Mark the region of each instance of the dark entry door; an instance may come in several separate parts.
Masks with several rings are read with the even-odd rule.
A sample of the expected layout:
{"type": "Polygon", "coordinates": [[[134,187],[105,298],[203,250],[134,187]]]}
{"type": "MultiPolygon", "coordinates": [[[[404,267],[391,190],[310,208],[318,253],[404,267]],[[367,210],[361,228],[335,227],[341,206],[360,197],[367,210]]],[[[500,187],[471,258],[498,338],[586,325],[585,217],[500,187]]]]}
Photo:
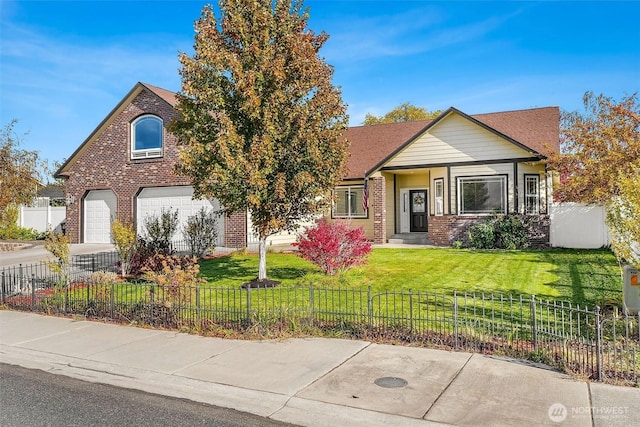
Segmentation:
{"type": "Polygon", "coordinates": [[[426,190],[410,190],[410,232],[427,232],[427,208],[426,210],[427,203],[426,190]]]}

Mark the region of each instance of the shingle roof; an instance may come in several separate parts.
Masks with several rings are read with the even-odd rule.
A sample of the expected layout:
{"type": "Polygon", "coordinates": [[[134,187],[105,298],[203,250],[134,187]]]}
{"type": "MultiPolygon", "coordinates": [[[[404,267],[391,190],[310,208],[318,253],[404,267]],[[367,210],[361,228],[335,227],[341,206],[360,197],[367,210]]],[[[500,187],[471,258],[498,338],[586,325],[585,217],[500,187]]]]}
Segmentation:
{"type": "Polygon", "coordinates": [[[431,120],[417,121],[387,124],[382,124],[352,127],[347,130],[346,137],[351,144],[350,151],[350,155],[347,161],[347,167],[348,171],[346,179],[364,178],[365,174],[369,172],[373,167],[381,162],[395,150],[405,143],[410,140],[429,124],[431,120]]]}
{"type": "MultiPolygon", "coordinates": [[[[440,117],[430,120],[352,127],[347,130],[346,135],[351,144],[350,156],[347,162],[348,173],[346,179],[355,179],[362,178],[395,151],[422,133],[450,112],[454,111],[465,116],[461,111],[451,108],[443,113],[440,117]]],[[[547,146],[555,151],[559,151],[559,107],[545,107],[531,109],[473,115],[467,116],[478,121],[482,125],[497,133],[504,135],[520,145],[530,149],[536,154],[543,155],[548,152],[547,146]]],[[[146,83],[140,83],[174,107],[177,101],[175,93],[146,83]]]]}
{"type": "MultiPolygon", "coordinates": [[[[524,148],[530,149],[536,155],[544,156],[548,151],[547,146],[554,151],[559,151],[559,119],[560,115],[558,106],[532,109],[473,115],[469,116],[451,107],[436,119],[430,120],[352,127],[347,130],[345,135],[351,144],[350,156],[347,162],[348,173],[345,179],[362,179],[365,175],[370,173],[392,154],[453,112],[475,121],[489,130],[506,137],[524,148]]],[[[115,112],[136,89],[143,86],[175,108],[177,102],[176,93],[140,81],[123,99],[55,174],[56,177],[63,176],[63,171],[76,155],[91,139],[115,112]]]]}
{"type": "Polygon", "coordinates": [[[161,98],[175,108],[177,101],[176,97],[176,93],[145,83],[141,82],[141,84],[161,98]]]}
{"type": "Polygon", "coordinates": [[[351,143],[350,156],[347,162],[348,173],[346,179],[359,179],[364,177],[365,173],[370,173],[393,153],[412,141],[418,136],[452,112],[460,114],[476,121],[489,130],[506,137],[524,148],[531,150],[534,155],[542,157],[548,152],[547,146],[557,152],[559,148],[559,107],[545,107],[532,109],[473,115],[468,116],[462,112],[453,108],[449,109],[436,119],[424,121],[418,121],[355,127],[348,129],[346,133],[347,138],[351,143]]]}

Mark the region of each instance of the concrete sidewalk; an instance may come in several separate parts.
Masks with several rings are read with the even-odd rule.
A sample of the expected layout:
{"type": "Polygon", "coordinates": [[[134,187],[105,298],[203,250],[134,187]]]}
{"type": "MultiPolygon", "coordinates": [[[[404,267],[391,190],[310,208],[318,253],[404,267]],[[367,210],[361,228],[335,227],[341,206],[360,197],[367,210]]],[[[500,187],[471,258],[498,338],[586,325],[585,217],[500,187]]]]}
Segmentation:
{"type": "Polygon", "coordinates": [[[559,425],[576,426],[640,426],[640,389],[586,383],[549,369],[543,369],[521,361],[475,354],[376,344],[362,341],[318,338],[290,339],[278,341],[247,341],[202,337],[174,332],[114,325],[75,319],[42,316],[29,313],[0,310],[0,362],[43,370],[88,381],[114,385],[226,407],[303,426],[423,426],[444,425],[467,426],[559,425]]]}

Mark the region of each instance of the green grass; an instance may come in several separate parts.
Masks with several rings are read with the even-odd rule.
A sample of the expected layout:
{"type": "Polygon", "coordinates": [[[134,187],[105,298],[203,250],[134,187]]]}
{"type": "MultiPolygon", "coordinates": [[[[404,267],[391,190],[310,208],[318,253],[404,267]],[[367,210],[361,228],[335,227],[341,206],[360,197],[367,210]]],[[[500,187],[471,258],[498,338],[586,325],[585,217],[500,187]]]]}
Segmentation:
{"type": "MultiPolygon", "coordinates": [[[[546,299],[556,299],[589,306],[617,303],[621,300],[621,287],[620,270],[614,255],[609,250],[480,251],[445,249],[396,249],[376,248],[370,253],[368,265],[355,268],[335,277],[324,276],[314,265],[292,254],[267,254],[268,277],[282,282],[283,286],[310,286],[341,288],[358,288],[371,286],[374,293],[409,290],[451,293],[455,290],[459,293],[498,293],[529,296],[534,295],[546,299]]],[[[236,255],[201,261],[201,274],[212,287],[234,287],[256,278],[258,269],[258,258],[254,255],[236,255]]]]}

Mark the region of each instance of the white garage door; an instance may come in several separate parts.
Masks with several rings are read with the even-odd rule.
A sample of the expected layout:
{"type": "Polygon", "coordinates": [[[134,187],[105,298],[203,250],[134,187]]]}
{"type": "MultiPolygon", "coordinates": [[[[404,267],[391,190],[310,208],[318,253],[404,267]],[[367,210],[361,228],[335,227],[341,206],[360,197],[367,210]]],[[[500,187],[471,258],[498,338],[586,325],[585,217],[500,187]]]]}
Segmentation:
{"type": "Polygon", "coordinates": [[[95,190],[89,192],[84,200],[84,243],[111,243],[111,233],[110,228],[112,218],[116,218],[117,199],[115,194],[110,190],[95,190]]]}
{"type": "MultiPolygon", "coordinates": [[[[141,191],[137,198],[137,221],[138,233],[142,234],[144,219],[147,217],[160,216],[163,210],[178,210],[179,226],[173,241],[183,241],[182,229],[189,217],[195,214],[203,207],[209,210],[219,211],[220,205],[217,200],[200,200],[192,199],[193,195],[193,188],[190,186],[181,186],[179,187],[168,187],[146,188],[141,191]]],[[[218,241],[217,245],[221,245],[224,240],[224,221],[221,216],[217,222],[218,232],[218,241]]]]}

